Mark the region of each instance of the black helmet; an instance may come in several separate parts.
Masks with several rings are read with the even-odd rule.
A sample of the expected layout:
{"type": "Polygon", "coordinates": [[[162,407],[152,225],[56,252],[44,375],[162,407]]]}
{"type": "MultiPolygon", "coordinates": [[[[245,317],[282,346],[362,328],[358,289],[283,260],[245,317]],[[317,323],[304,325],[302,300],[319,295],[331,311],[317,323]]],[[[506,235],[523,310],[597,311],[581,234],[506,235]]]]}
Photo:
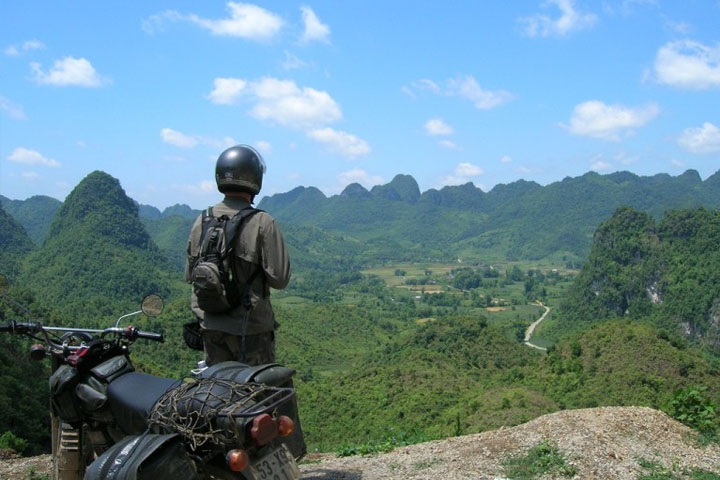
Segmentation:
{"type": "Polygon", "coordinates": [[[215,177],[218,189],[221,193],[232,192],[247,192],[253,195],[257,195],[261,189],[263,176],[266,168],[262,156],[253,148],[247,145],[237,145],[227,149],[221,153],[217,160],[215,177]]]}

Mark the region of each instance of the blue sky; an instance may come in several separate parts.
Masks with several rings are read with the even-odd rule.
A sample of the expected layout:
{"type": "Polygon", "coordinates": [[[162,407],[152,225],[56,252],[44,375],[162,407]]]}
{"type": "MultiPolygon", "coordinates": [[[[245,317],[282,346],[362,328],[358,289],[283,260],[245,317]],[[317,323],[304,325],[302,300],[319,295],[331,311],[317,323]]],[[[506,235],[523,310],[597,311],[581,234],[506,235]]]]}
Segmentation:
{"type": "Polygon", "coordinates": [[[181,202],[198,209],[215,202],[214,161],[226,145],[250,143],[263,153],[268,167],[262,194],[285,192],[299,185],[319,187],[326,195],[339,194],[348,183],[358,182],[369,188],[402,173],[414,176],[422,190],[470,182],[487,191],[497,184],[524,179],[546,184],[593,170],[604,174],[623,169],[642,175],[698,170],[703,179],[720,169],[720,1],[609,0],[605,1],[558,0],[425,2],[421,1],[196,2],[28,1],[0,4],[0,193],[15,200],[43,193],[62,200],[82,178],[97,168],[118,178],[128,194],[140,202],[163,208],[181,202]]]}

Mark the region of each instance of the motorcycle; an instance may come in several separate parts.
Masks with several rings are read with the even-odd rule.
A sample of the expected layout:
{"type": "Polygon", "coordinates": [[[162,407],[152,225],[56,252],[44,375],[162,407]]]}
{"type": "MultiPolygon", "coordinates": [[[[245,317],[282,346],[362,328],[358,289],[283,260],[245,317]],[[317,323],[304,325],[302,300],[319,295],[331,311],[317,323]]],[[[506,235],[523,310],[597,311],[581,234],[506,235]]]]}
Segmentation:
{"type": "MultiPolygon", "coordinates": [[[[298,445],[304,445],[298,423],[292,378],[294,370],[275,364],[250,366],[237,362],[227,362],[193,370],[190,379],[178,380],[136,372],[130,360],[130,346],[139,339],[163,343],[163,335],[120,324],[125,319],[137,315],[158,316],[164,307],[163,299],[150,294],[142,302],[140,310],[121,316],[111,328],[95,329],[46,326],[37,321],[0,323],[0,331],[29,337],[39,342],[30,347],[30,357],[36,361],[51,357],[50,395],[52,438],[53,477],[58,480],[193,479],[295,480],[301,477],[296,461],[305,451],[299,451],[298,445]]],[[[0,296],[29,315],[26,308],[0,290],[0,296]]],[[[6,279],[0,278],[0,287],[7,284],[6,279]]]]}

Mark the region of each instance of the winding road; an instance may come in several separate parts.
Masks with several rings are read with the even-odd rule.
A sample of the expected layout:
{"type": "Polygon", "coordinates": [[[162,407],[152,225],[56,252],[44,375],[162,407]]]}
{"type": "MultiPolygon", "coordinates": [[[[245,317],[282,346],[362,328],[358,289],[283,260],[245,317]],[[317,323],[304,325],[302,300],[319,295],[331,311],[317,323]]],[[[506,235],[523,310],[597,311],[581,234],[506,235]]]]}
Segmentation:
{"type": "Polygon", "coordinates": [[[530,342],[531,337],[535,329],[547,316],[551,309],[540,302],[537,302],[538,305],[544,307],[545,311],[541,317],[530,325],[527,329],[525,333],[524,344],[530,347],[538,349],[544,351],[548,350],[547,349],[534,344],[530,342]]]}

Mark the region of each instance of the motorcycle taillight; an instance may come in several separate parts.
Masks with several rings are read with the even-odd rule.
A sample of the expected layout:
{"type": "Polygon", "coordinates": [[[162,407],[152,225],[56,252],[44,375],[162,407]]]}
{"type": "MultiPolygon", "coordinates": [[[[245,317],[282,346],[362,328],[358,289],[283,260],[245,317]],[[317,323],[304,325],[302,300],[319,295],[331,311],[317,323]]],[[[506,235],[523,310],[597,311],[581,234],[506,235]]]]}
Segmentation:
{"type": "Polygon", "coordinates": [[[251,430],[251,436],[255,444],[259,446],[267,444],[278,436],[278,428],[276,420],[269,414],[265,413],[258,416],[253,419],[251,430]]]}

